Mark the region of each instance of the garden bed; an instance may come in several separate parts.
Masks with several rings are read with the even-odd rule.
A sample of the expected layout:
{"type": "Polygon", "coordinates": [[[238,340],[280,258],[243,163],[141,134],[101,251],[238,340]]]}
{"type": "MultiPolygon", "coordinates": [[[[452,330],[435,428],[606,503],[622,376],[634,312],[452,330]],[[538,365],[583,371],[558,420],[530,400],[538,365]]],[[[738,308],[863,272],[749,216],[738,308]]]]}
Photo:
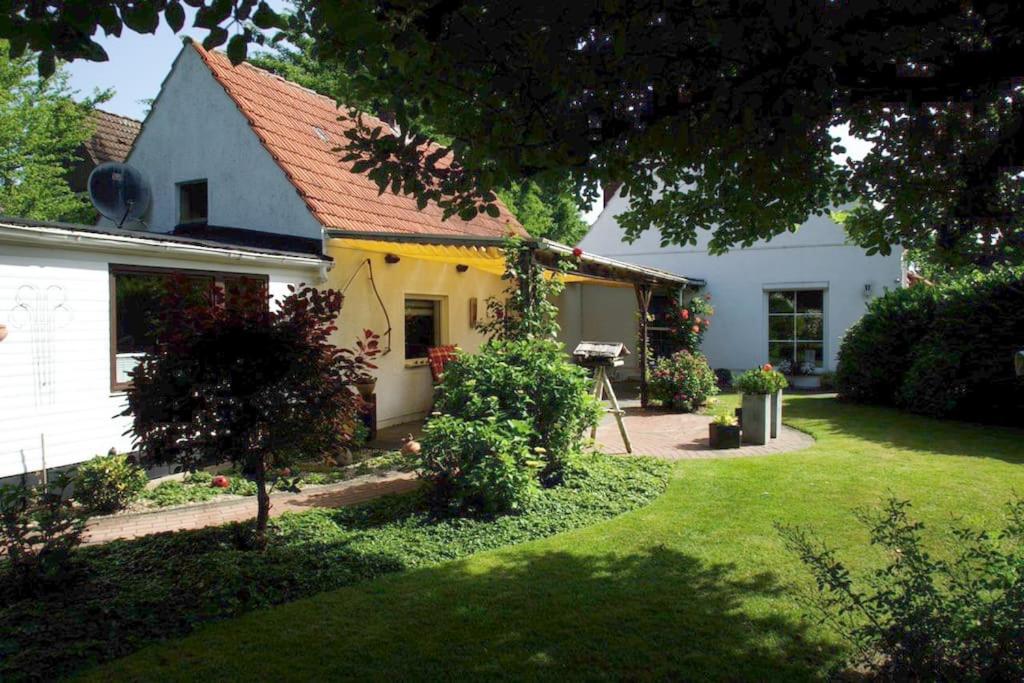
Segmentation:
{"type": "MultiPolygon", "coordinates": [[[[133,514],[201,505],[256,496],[256,484],[234,467],[223,466],[184,475],[172,475],[153,481],[139,497],[122,511],[103,517],[133,514]],[[211,485],[213,477],[221,473],[228,478],[229,486],[222,488],[211,485]]],[[[271,473],[277,475],[282,475],[291,480],[302,490],[307,490],[351,480],[357,477],[399,471],[404,472],[411,471],[412,466],[408,459],[396,451],[385,451],[373,449],[364,449],[353,454],[353,461],[350,465],[338,466],[312,462],[300,462],[286,473],[271,473]]],[[[101,516],[93,515],[94,519],[101,516]]]]}
{"type": "Polygon", "coordinates": [[[185,634],[199,624],[393,573],[455,559],[484,550],[519,543],[600,522],[650,502],[667,487],[668,465],[646,458],[621,459],[589,454],[568,474],[562,486],[545,490],[524,514],[487,519],[437,518],[427,513],[418,494],[383,499],[361,506],[285,515],[273,521],[270,545],[263,553],[237,549],[243,526],[235,524],[189,532],[160,534],[130,541],[119,541],[79,551],[80,576],[62,592],[16,600],[3,595],[0,624],[0,679],[50,679],[74,672],[84,666],[122,656],[151,641],[185,634]]]}

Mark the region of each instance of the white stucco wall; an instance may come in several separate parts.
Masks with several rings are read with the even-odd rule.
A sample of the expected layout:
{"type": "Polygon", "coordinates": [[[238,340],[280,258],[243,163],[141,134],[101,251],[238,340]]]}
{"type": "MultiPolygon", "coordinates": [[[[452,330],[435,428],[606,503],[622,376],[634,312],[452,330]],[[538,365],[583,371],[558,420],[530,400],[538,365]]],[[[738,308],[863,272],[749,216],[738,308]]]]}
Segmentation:
{"type": "Polygon", "coordinates": [[[444,343],[456,344],[465,351],[475,352],[486,338],[470,326],[469,309],[471,298],[477,298],[478,316],[482,321],[486,313],[486,301],[488,297],[501,295],[504,287],[498,276],[471,268],[464,273],[457,273],[456,265],[403,257],[398,264],[386,264],[384,255],[344,247],[344,240],[331,239],[328,246],[328,253],[336,262],[326,286],[341,290],[355,274],[347,290],[338,330],[332,340],[337,346],[350,347],[363,329],[371,329],[382,336],[388,326],[381,306],[373,292],[367,268],[356,271],[366,259],[370,259],[377,289],[383,300],[392,326],[391,352],[377,358],[377,420],[380,427],[408,422],[423,417],[432,404],[432,382],[430,370],[425,366],[408,367],[404,357],[404,304],[406,296],[443,297],[442,335],[444,343]]]}
{"type": "Polygon", "coordinates": [[[321,228],[284,173],[263,146],[247,121],[192,47],[185,46],[167,78],[127,162],[141,171],[151,186],[152,202],[146,220],[149,229],[168,233],[178,222],[179,202],[177,184],[206,178],[208,183],[209,224],[321,239],[321,228]]]}
{"type": "Polygon", "coordinates": [[[72,245],[63,247],[46,244],[26,246],[0,242],[0,324],[6,324],[9,334],[0,347],[0,478],[38,471],[43,465],[41,435],[45,440],[47,467],[58,467],[83,461],[114,448],[121,452],[129,450],[131,439],[123,434],[130,424],[126,418],[114,417],[123,410],[123,394],[111,390],[110,359],[110,294],[109,265],[113,264],[185,268],[264,274],[269,277],[271,294],[282,296],[288,283],[317,280],[318,267],[294,267],[281,262],[260,263],[224,256],[184,260],[179,256],[153,256],[88,249],[72,245]],[[37,315],[50,310],[52,324],[31,325],[18,307],[17,292],[28,285],[45,298],[39,301],[23,289],[37,315]],[[62,296],[64,307],[54,309],[62,296]]]}
{"type": "MultiPolygon", "coordinates": [[[[708,232],[701,233],[695,246],[661,248],[659,232],[650,229],[631,245],[623,242],[623,231],[614,218],[629,207],[626,198],[615,196],[578,246],[587,251],[708,281],[703,293],[710,293],[716,311],[702,348],[713,368],[745,369],[766,362],[768,352],[767,289],[825,289],[825,327],[824,356],[826,369],[834,370],[842,334],[865,312],[865,285],[870,285],[872,297],[903,284],[902,250],[896,248],[890,256],[867,256],[860,247],[848,243],[843,228],[829,217],[812,217],[794,233],[790,233],[715,257],[707,252],[708,232]]],[[[590,287],[583,290],[584,327],[594,315],[603,320],[591,323],[597,333],[608,333],[635,318],[636,300],[590,287]]]]}

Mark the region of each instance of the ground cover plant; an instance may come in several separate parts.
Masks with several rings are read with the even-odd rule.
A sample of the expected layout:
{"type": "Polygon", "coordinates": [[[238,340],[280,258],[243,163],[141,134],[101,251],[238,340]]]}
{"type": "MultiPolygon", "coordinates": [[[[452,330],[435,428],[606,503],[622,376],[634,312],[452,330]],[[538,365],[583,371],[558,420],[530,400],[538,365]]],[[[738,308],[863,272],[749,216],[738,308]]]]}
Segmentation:
{"type": "MultiPolygon", "coordinates": [[[[388,574],[430,565],[592,524],[647,504],[664,490],[669,472],[666,464],[647,459],[618,459],[601,455],[587,455],[574,462],[561,486],[540,492],[518,515],[485,520],[435,516],[417,494],[387,498],[354,508],[318,509],[299,514],[288,514],[272,521],[267,547],[263,552],[239,551],[236,536],[245,528],[236,525],[115,542],[78,551],[82,574],[76,583],[26,600],[5,592],[0,599],[0,680],[52,679],[93,663],[126,654],[147,642],[187,633],[200,624],[388,574]]],[[[8,585],[6,576],[0,576],[0,588],[8,585]]]]}
{"type": "MultiPolygon", "coordinates": [[[[776,521],[812,528],[835,548],[852,572],[868,571],[885,561],[869,549],[867,529],[851,521],[850,510],[875,505],[888,494],[914,503],[914,517],[926,524],[921,543],[938,558],[949,559],[946,530],[955,524],[994,532],[1004,527],[1005,502],[1024,489],[1024,430],[933,419],[819,396],[785,394],[785,421],[817,439],[810,449],[772,456],[678,461],[667,491],[650,505],[592,527],[338,590],[260,613],[204,627],[192,637],[148,648],[86,676],[88,680],[132,679],[369,678],[397,680],[497,678],[564,681],[582,678],[665,680],[805,680],[825,678],[850,655],[848,644],[827,625],[806,618],[802,596],[814,583],[774,529],[776,521]]],[[[719,396],[714,413],[729,413],[738,405],[738,394],[719,396]]]]}

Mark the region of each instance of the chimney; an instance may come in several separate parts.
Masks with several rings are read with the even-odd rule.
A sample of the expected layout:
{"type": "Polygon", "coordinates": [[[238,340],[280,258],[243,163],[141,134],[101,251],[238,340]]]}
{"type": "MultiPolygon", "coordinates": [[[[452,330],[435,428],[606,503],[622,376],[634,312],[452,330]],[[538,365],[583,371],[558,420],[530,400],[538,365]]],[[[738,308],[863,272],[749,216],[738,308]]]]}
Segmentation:
{"type": "Polygon", "coordinates": [[[603,206],[607,206],[616,193],[622,185],[622,182],[616,181],[611,182],[605,182],[602,187],[603,193],[603,206]]]}

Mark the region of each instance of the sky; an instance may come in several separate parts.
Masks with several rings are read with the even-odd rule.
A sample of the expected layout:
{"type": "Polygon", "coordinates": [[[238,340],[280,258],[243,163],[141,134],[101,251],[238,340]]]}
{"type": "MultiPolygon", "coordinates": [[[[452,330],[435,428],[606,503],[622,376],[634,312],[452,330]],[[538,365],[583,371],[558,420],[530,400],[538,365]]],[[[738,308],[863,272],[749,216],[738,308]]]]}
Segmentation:
{"type": "MultiPolygon", "coordinates": [[[[109,62],[74,61],[67,66],[71,88],[77,91],[80,97],[88,96],[97,90],[112,89],[116,92],[111,100],[100,106],[105,110],[139,120],[144,118],[149,106],[148,101],[156,97],[161,85],[181,47],[183,37],[189,35],[200,40],[206,31],[187,28],[192,23],[190,14],[181,33],[175,34],[162,22],[155,35],[141,35],[126,29],[120,37],[102,37],[98,40],[108,53],[109,62]]],[[[851,138],[843,129],[836,129],[854,159],[862,157],[868,148],[865,142],[851,138]]],[[[590,225],[597,217],[602,209],[600,200],[588,212],[584,212],[584,220],[590,225]]],[[[268,0],[273,9],[283,10],[287,4],[285,0],[268,0]]]]}

